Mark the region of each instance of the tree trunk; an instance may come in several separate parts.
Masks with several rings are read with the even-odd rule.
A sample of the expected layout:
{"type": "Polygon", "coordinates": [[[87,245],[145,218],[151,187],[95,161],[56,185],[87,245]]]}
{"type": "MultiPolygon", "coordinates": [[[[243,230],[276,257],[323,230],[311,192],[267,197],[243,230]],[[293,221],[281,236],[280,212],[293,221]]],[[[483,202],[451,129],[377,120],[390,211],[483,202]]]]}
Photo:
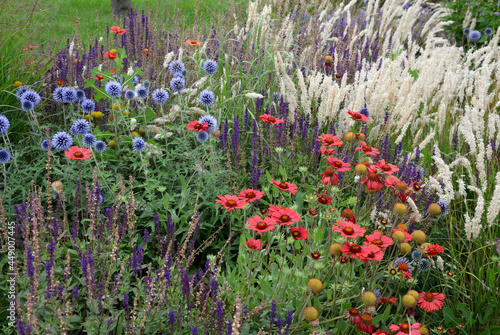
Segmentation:
{"type": "Polygon", "coordinates": [[[113,15],[120,17],[123,17],[127,15],[132,8],[132,5],[131,0],[111,0],[111,4],[113,15]]]}

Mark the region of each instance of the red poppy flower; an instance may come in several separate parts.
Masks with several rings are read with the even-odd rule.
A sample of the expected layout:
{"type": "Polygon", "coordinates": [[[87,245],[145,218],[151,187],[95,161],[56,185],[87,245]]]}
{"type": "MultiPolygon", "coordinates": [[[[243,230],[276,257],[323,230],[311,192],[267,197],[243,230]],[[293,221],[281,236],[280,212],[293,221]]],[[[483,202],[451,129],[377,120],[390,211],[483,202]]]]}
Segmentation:
{"type": "Polygon", "coordinates": [[[366,257],[368,253],[365,248],[357,244],[350,242],[346,242],[341,249],[342,253],[351,257],[351,258],[355,258],[366,257]]]}
{"type": "Polygon", "coordinates": [[[365,236],[365,244],[367,245],[371,244],[376,246],[382,249],[386,248],[394,243],[392,239],[386,236],[379,232],[375,232],[375,233],[365,236]]]}
{"type": "Polygon", "coordinates": [[[297,190],[297,185],[293,184],[294,183],[282,182],[278,182],[273,179],[272,180],[273,184],[281,190],[283,191],[287,191],[293,194],[296,194],[297,190]]]}
{"type": "Polygon", "coordinates": [[[366,314],[362,314],[360,318],[360,322],[356,324],[359,330],[360,330],[366,333],[371,334],[373,331],[372,319],[370,315],[366,314]]]}
{"type": "Polygon", "coordinates": [[[415,323],[411,324],[407,323],[401,323],[397,325],[393,324],[388,328],[392,331],[396,331],[398,332],[394,335],[401,335],[410,334],[410,329],[411,331],[411,335],[421,335],[420,330],[419,332],[420,324],[421,323],[415,323]]]}
{"type": "Polygon", "coordinates": [[[349,171],[350,169],[350,163],[346,163],[341,160],[332,157],[328,157],[327,160],[330,165],[339,172],[349,171]]]}
{"type": "Polygon", "coordinates": [[[361,183],[365,184],[368,192],[376,192],[382,189],[383,186],[381,182],[382,181],[376,173],[370,173],[365,177],[361,179],[361,183]]]}
{"type": "Polygon", "coordinates": [[[239,197],[231,195],[227,195],[223,196],[219,194],[218,197],[219,199],[215,200],[217,204],[221,204],[228,212],[231,210],[244,208],[246,204],[246,201],[239,198],[239,197]]]}
{"type": "Polygon", "coordinates": [[[85,160],[91,157],[92,157],[91,150],[89,149],[84,148],[80,148],[76,146],[72,146],[72,147],[65,151],[65,156],[73,160],[85,160]]]}
{"type": "Polygon", "coordinates": [[[276,124],[284,123],[284,120],[282,119],[276,118],[268,114],[264,114],[260,116],[260,119],[264,122],[275,125],[276,124]]]}
{"type": "Polygon", "coordinates": [[[366,256],[360,256],[360,260],[364,263],[365,263],[372,260],[377,261],[381,261],[383,258],[384,254],[382,250],[378,247],[374,245],[364,245],[364,247],[367,252],[366,256]]]}
{"type": "Polygon", "coordinates": [[[370,119],[363,114],[362,114],[358,112],[352,111],[348,111],[348,113],[355,121],[359,121],[366,122],[370,120],[370,119]]]}
{"type": "Polygon", "coordinates": [[[317,141],[319,141],[323,143],[324,145],[329,147],[336,146],[340,147],[343,143],[343,141],[340,141],[340,138],[331,134],[323,134],[320,136],[318,136],[317,141]]]}
{"type": "Polygon", "coordinates": [[[290,232],[295,240],[303,240],[307,239],[308,235],[308,233],[306,229],[302,227],[298,226],[300,227],[290,227],[290,232]]]}
{"type": "Polygon", "coordinates": [[[270,205],[269,210],[270,215],[272,219],[276,221],[277,224],[282,225],[291,225],[295,223],[300,221],[300,215],[293,210],[289,208],[279,206],[277,207],[270,205]]]}
{"type": "Polygon", "coordinates": [[[368,145],[364,141],[360,141],[361,146],[354,149],[356,150],[354,151],[359,150],[365,151],[364,152],[367,157],[369,155],[374,156],[378,156],[376,155],[380,154],[379,150],[368,145]]]}
{"type": "Polygon", "coordinates": [[[121,27],[116,26],[112,26],[111,29],[112,32],[117,34],[120,35],[124,34],[127,31],[124,29],[119,28],[121,27]]]}
{"type": "Polygon", "coordinates": [[[365,228],[360,227],[356,225],[349,221],[345,222],[344,221],[339,219],[337,222],[338,226],[334,225],[332,225],[333,230],[336,232],[341,233],[341,237],[342,236],[346,238],[351,238],[362,237],[366,231],[365,228]]]}
{"type": "Polygon", "coordinates": [[[116,53],[106,52],[104,56],[105,57],[112,59],[114,59],[118,56],[117,55],[116,53]]]}
{"type": "Polygon", "coordinates": [[[261,240],[250,239],[244,243],[251,249],[254,250],[258,250],[262,249],[262,242],[261,240]]]}
{"type": "Polygon", "coordinates": [[[338,183],[338,176],[333,169],[331,169],[327,168],[321,175],[322,183],[323,185],[327,185],[330,184],[333,186],[337,185],[338,183]]]}
{"type": "Polygon", "coordinates": [[[330,156],[334,154],[335,153],[335,149],[334,148],[324,147],[326,146],[321,146],[320,150],[322,154],[326,156],[330,156]]]}
{"type": "Polygon", "coordinates": [[[199,132],[208,130],[208,122],[203,122],[205,123],[201,124],[196,120],[195,120],[190,123],[187,126],[189,130],[194,130],[199,132]]]}
{"type": "Polygon", "coordinates": [[[239,193],[239,197],[243,199],[247,202],[252,202],[262,198],[264,194],[264,192],[256,190],[251,189],[248,189],[244,190],[239,193]]]}
{"type": "Polygon", "coordinates": [[[257,231],[260,234],[267,231],[272,231],[276,226],[276,222],[272,219],[269,217],[264,217],[264,219],[263,220],[260,216],[256,215],[248,220],[248,223],[247,228],[257,231]]]}
{"type": "Polygon", "coordinates": [[[437,255],[439,253],[444,252],[444,248],[441,246],[437,244],[429,244],[426,251],[428,257],[433,257],[437,255]]]}
{"type": "Polygon", "coordinates": [[[433,312],[433,311],[441,309],[443,306],[443,302],[445,298],[445,295],[440,293],[423,292],[419,294],[418,306],[428,312],[433,312]]]}
{"type": "Polygon", "coordinates": [[[392,164],[386,163],[383,159],[374,165],[383,173],[389,175],[393,174],[395,172],[399,171],[399,168],[396,166],[392,164]]]}
{"type": "Polygon", "coordinates": [[[203,44],[201,43],[203,42],[192,40],[194,41],[192,41],[188,39],[186,42],[188,44],[192,46],[195,46],[203,44]]]}
{"type": "Polygon", "coordinates": [[[321,194],[317,194],[318,202],[325,205],[330,205],[333,198],[334,197],[329,197],[323,193],[320,195],[321,194]]]}
{"type": "Polygon", "coordinates": [[[392,304],[390,305],[395,305],[397,301],[397,298],[395,297],[388,297],[388,299],[387,303],[392,304]]]}
{"type": "Polygon", "coordinates": [[[348,314],[349,320],[352,324],[356,324],[360,322],[360,315],[361,317],[359,310],[355,308],[351,308],[348,310],[348,314]]]}

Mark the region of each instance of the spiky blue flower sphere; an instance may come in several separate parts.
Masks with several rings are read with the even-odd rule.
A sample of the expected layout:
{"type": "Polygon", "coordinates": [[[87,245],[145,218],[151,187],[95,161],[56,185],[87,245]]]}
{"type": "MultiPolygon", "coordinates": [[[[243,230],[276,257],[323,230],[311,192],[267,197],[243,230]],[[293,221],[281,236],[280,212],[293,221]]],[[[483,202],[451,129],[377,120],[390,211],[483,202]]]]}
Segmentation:
{"type": "Polygon", "coordinates": [[[470,29],[469,28],[465,28],[463,31],[463,34],[467,36],[468,36],[470,32],[470,29]]]}
{"type": "Polygon", "coordinates": [[[21,101],[25,100],[30,101],[34,104],[34,107],[36,107],[41,101],[40,95],[38,93],[31,89],[27,89],[21,96],[21,101]]]}
{"type": "Polygon", "coordinates": [[[170,82],[170,89],[171,87],[172,91],[177,92],[183,90],[185,87],[185,79],[181,76],[175,76],[170,82]]]}
{"type": "Polygon", "coordinates": [[[95,104],[92,100],[88,99],[84,99],[81,104],[83,111],[89,114],[95,111],[95,104]]]}
{"type": "Polygon", "coordinates": [[[34,109],[35,105],[31,101],[27,100],[23,100],[21,104],[21,108],[25,111],[30,111],[34,109]]]}
{"type": "Polygon", "coordinates": [[[115,81],[108,81],[105,86],[105,90],[108,95],[112,98],[116,98],[120,96],[121,94],[122,89],[122,85],[119,83],[115,81]]]}
{"type": "Polygon", "coordinates": [[[146,145],[144,139],[141,137],[135,137],[132,141],[132,145],[134,150],[139,152],[143,151],[146,145]]]}
{"type": "Polygon", "coordinates": [[[205,72],[205,73],[210,75],[216,72],[218,64],[215,60],[206,60],[203,64],[203,69],[205,72]]]}
{"type": "Polygon", "coordinates": [[[215,96],[213,92],[209,90],[205,90],[201,92],[199,98],[201,103],[205,106],[209,106],[213,104],[215,99],[215,96]]]}
{"type": "Polygon", "coordinates": [[[75,121],[70,129],[70,133],[75,136],[78,135],[82,135],[87,134],[90,130],[90,125],[87,121],[83,119],[78,119],[80,120],[75,121]]]}
{"type": "Polygon", "coordinates": [[[164,104],[169,99],[169,95],[167,91],[163,89],[159,88],[161,89],[157,89],[152,93],[152,97],[154,101],[158,104],[164,104]]]}
{"type": "Polygon", "coordinates": [[[142,86],[137,89],[137,96],[142,99],[144,99],[148,98],[149,94],[149,90],[146,87],[142,86]]]}
{"type": "Polygon", "coordinates": [[[196,137],[199,142],[203,143],[207,142],[209,138],[209,134],[208,133],[204,131],[200,131],[199,133],[198,131],[197,137],[196,137]]]}
{"type": "Polygon", "coordinates": [[[25,86],[19,86],[21,87],[17,88],[16,93],[16,98],[20,101],[21,101],[21,97],[29,88],[25,86]]]}
{"type": "Polygon", "coordinates": [[[208,128],[207,130],[208,134],[212,133],[213,131],[217,129],[217,124],[218,126],[217,120],[216,118],[208,114],[203,116],[198,120],[198,123],[202,124],[206,122],[208,123],[208,128]]]}
{"type": "Polygon", "coordinates": [[[364,116],[369,117],[370,114],[367,108],[366,107],[362,108],[359,112],[361,114],[366,115],[364,116]]]}
{"type": "Polygon", "coordinates": [[[48,151],[49,147],[48,141],[46,139],[41,142],[41,147],[43,150],[48,151]]]}
{"type": "Polygon", "coordinates": [[[429,271],[431,264],[429,260],[424,258],[423,260],[422,258],[418,264],[418,270],[422,272],[426,272],[429,271]]]}
{"type": "Polygon", "coordinates": [[[92,134],[88,133],[84,135],[82,142],[83,142],[83,146],[89,148],[93,147],[96,143],[97,142],[95,136],[92,134]]]}
{"type": "Polygon", "coordinates": [[[64,88],[62,87],[58,87],[54,90],[53,94],[54,100],[58,103],[64,103],[64,97],[63,92],[64,88]]]}
{"type": "Polygon", "coordinates": [[[3,149],[1,150],[0,151],[0,163],[4,163],[3,164],[7,163],[10,159],[10,154],[7,150],[3,149]]]}
{"type": "Polygon", "coordinates": [[[136,92],[132,90],[127,90],[125,94],[125,98],[128,100],[134,100],[136,97],[136,92]]]}
{"type": "Polygon", "coordinates": [[[421,258],[421,252],[417,250],[414,250],[411,254],[411,258],[416,261],[419,261],[421,258]]]}
{"type": "Polygon", "coordinates": [[[0,135],[5,134],[8,130],[10,126],[10,123],[7,117],[3,115],[0,115],[0,135]]]}
{"type": "Polygon", "coordinates": [[[80,90],[76,90],[76,97],[78,101],[82,101],[86,98],[85,93],[83,90],[79,89],[80,90]]]}
{"type": "Polygon", "coordinates": [[[185,66],[183,62],[179,60],[177,60],[170,63],[169,69],[172,75],[174,75],[177,73],[183,74],[186,70],[185,66]]]}
{"type": "Polygon", "coordinates": [[[484,32],[485,35],[488,36],[492,35],[493,31],[492,28],[486,28],[484,32]]]}
{"type": "Polygon", "coordinates": [[[474,42],[478,41],[481,37],[481,33],[479,31],[475,30],[473,31],[471,31],[468,36],[470,40],[474,42]]]}
{"type": "Polygon", "coordinates": [[[74,88],[68,87],[64,87],[62,92],[63,96],[63,102],[66,103],[74,103],[78,101],[77,97],[76,96],[76,91],[74,88]]]}
{"type": "Polygon", "coordinates": [[[51,141],[51,147],[52,145],[55,149],[62,150],[66,150],[70,148],[73,143],[73,139],[72,138],[68,133],[64,132],[59,132],[54,135],[54,136],[51,141]]]}
{"type": "Polygon", "coordinates": [[[441,212],[440,216],[444,216],[448,214],[449,210],[449,202],[440,200],[436,202],[441,208],[441,212]]]}
{"type": "Polygon", "coordinates": [[[101,140],[96,142],[94,147],[95,151],[99,152],[103,152],[106,148],[106,144],[102,141],[101,140]]]}

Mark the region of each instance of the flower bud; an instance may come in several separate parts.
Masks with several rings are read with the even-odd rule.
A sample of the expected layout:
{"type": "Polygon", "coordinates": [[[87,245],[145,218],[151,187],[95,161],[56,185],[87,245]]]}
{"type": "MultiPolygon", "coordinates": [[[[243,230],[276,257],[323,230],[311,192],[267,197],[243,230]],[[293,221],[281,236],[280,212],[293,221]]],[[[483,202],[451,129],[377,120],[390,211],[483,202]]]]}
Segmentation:
{"type": "Polygon", "coordinates": [[[424,243],[426,240],[426,234],[421,230],[416,230],[411,234],[412,236],[412,240],[416,242],[414,243],[420,244],[424,243]]]}
{"type": "Polygon", "coordinates": [[[322,283],[319,279],[313,278],[311,279],[310,279],[307,285],[311,290],[312,291],[316,294],[320,293],[323,288],[323,284],[322,283]]]}
{"type": "Polygon", "coordinates": [[[411,295],[408,294],[403,296],[402,301],[403,306],[407,308],[413,308],[415,307],[417,302],[415,298],[411,295]]]}
{"type": "Polygon", "coordinates": [[[356,136],[353,132],[349,132],[344,135],[344,140],[347,142],[354,142],[356,140],[356,136]]]}
{"type": "Polygon", "coordinates": [[[367,291],[363,293],[361,298],[365,306],[375,306],[377,303],[377,297],[374,293],[370,291],[367,291]]]}
{"type": "Polygon", "coordinates": [[[306,320],[309,321],[313,321],[319,318],[319,313],[316,308],[310,306],[306,308],[303,313],[306,320]]]}
{"type": "Polygon", "coordinates": [[[338,243],[333,243],[329,248],[329,253],[333,256],[340,256],[342,254],[341,249],[342,249],[342,245],[338,243]]]}
{"type": "Polygon", "coordinates": [[[410,253],[412,248],[411,249],[411,245],[409,243],[403,242],[400,246],[400,252],[402,255],[406,255],[410,253]]]}
{"type": "Polygon", "coordinates": [[[394,212],[396,212],[398,214],[402,215],[406,214],[407,210],[407,206],[402,203],[395,203],[393,207],[394,212]]]}
{"type": "Polygon", "coordinates": [[[442,210],[440,206],[436,203],[433,203],[429,205],[428,211],[431,215],[435,216],[440,215],[442,210]]]}

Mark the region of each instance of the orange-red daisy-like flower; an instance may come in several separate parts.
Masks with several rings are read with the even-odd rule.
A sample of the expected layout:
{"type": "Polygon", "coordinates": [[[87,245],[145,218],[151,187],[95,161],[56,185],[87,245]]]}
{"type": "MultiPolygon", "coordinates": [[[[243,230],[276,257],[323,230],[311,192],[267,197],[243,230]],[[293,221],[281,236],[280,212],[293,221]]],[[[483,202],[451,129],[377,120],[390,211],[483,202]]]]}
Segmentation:
{"type": "Polygon", "coordinates": [[[203,122],[205,123],[201,124],[196,120],[195,120],[191,122],[187,126],[189,130],[194,130],[199,132],[208,130],[208,122],[203,122]]]}
{"type": "Polygon", "coordinates": [[[367,157],[369,155],[374,156],[378,156],[376,155],[380,154],[379,150],[368,145],[364,141],[360,141],[361,146],[354,149],[356,150],[354,151],[359,150],[365,151],[364,152],[367,157]]]}
{"type": "Polygon", "coordinates": [[[392,164],[386,163],[384,159],[382,159],[382,160],[375,164],[375,165],[379,170],[381,172],[385,174],[390,175],[394,173],[395,172],[399,171],[399,168],[396,166],[392,164]]]}
{"type": "Polygon", "coordinates": [[[277,224],[282,225],[291,225],[295,223],[300,221],[301,218],[299,214],[297,213],[292,209],[284,207],[278,206],[276,207],[272,205],[270,205],[269,210],[270,215],[272,219],[276,221],[277,224]]]}
{"type": "Polygon", "coordinates": [[[321,194],[317,194],[317,198],[319,203],[326,205],[330,205],[333,198],[334,197],[328,197],[326,194],[322,193],[321,194]]]}
{"type": "Polygon", "coordinates": [[[244,190],[239,193],[239,197],[243,199],[247,202],[252,202],[262,198],[264,194],[264,192],[252,189],[247,189],[245,190],[244,190]]]}
{"type": "Polygon", "coordinates": [[[361,316],[359,310],[355,308],[351,308],[348,310],[348,314],[349,320],[352,324],[356,324],[360,322],[360,318],[361,316]]]}
{"type": "Polygon", "coordinates": [[[85,160],[93,156],[90,149],[82,148],[80,148],[76,146],[72,146],[72,147],[65,151],[65,156],[73,160],[85,160]]]}
{"type": "Polygon", "coordinates": [[[361,182],[366,185],[368,192],[375,192],[381,190],[383,186],[382,181],[379,176],[375,173],[371,172],[365,177],[361,179],[361,182]]]}
{"type": "Polygon", "coordinates": [[[290,232],[295,240],[303,240],[307,239],[308,235],[308,234],[307,230],[303,227],[299,227],[301,226],[297,227],[290,227],[290,232]]]}
{"type": "Polygon", "coordinates": [[[57,81],[58,85],[62,85],[63,84],[63,80],[61,79],[57,79],[57,81]]]}
{"type": "Polygon", "coordinates": [[[366,122],[370,120],[367,116],[358,112],[352,111],[348,111],[348,113],[355,121],[359,121],[366,122]]]}
{"type": "Polygon", "coordinates": [[[219,194],[217,199],[215,203],[220,204],[229,212],[231,210],[244,208],[246,204],[246,201],[241,199],[237,196],[231,195],[227,195],[223,196],[219,194]]]}
{"type": "Polygon", "coordinates": [[[316,212],[316,208],[309,208],[308,212],[310,216],[315,216],[319,213],[316,212]]]}
{"type": "Polygon", "coordinates": [[[355,258],[366,257],[368,253],[366,249],[359,245],[351,242],[346,242],[341,249],[341,252],[353,258],[355,258]]]}
{"type": "Polygon", "coordinates": [[[321,146],[320,150],[322,154],[326,156],[330,156],[334,154],[335,154],[335,149],[333,148],[322,146],[321,146]]]}
{"type": "Polygon", "coordinates": [[[96,79],[100,80],[101,81],[102,81],[104,77],[101,75],[97,74],[96,77],[96,79]]]}
{"type": "Polygon", "coordinates": [[[412,323],[414,324],[408,323],[401,323],[397,325],[393,324],[388,328],[392,331],[394,331],[398,332],[394,335],[401,335],[410,334],[410,329],[411,331],[411,335],[421,335],[420,330],[419,332],[420,324],[421,323],[412,323]]]}
{"type": "Polygon", "coordinates": [[[287,191],[293,194],[296,194],[297,190],[297,185],[287,182],[278,182],[273,179],[272,180],[273,184],[281,190],[283,191],[287,191]]]}
{"type": "Polygon", "coordinates": [[[393,229],[393,233],[398,231],[402,232],[405,236],[405,238],[404,242],[406,242],[411,241],[412,237],[411,235],[404,230],[402,229],[393,229]]]}
{"type": "Polygon", "coordinates": [[[383,258],[384,254],[382,250],[378,247],[374,245],[364,245],[364,247],[367,252],[366,256],[360,256],[360,260],[364,263],[365,263],[372,260],[377,261],[381,261],[383,258]]]}
{"type": "Polygon", "coordinates": [[[441,309],[443,306],[443,302],[445,298],[445,295],[441,293],[440,293],[423,292],[419,294],[418,306],[428,312],[432,312],[441,309]]]}
{"type": "Polygon", "coordinates": [[[346,222],[342,220],[338,219],[337,222],[338,226],[334,225],[332,225],[333,230],[336,232],[340,233],[342,237],[348,238],[352,238],[361,237],[365,234],[366,229],[359,226],[348,221],[346,222]]]}
{"type": "Polygon", "coordinates": [[[338,176],[333,169],[327,168],[321,175],[322,183],[323,185],[327,185],[330,184],[333,186],[334,186],[338,184],[338,176]]]}
{"type": "Polygon", "coordinates": [[[256,215],[248,220],[248,223],[247,228],[254,230],[261,234],[267,231],[272,231],[276,226],[276,222],[272,219],[269,217],[264,217],[264,219],[263,219],[258,215],[256,215]]]}
{"type": "Polygon", "coordinates": [[[112,26],[111,29],[112,32],[117,34],[120,35],[124,34],[127,31],[124,29],[119,28],[121,27],[116,26],[112,26]]]}
{"type": "Polygon", "coordinates": [[[417,192],[421,191],[422,189],[421,185],[416,181],[415,181],[411,183],[410,183],[409,187],[412,191],[417,192]]]}
{"type": "Polygon", "coordinates": [[[284,120],[282,119],[276,118],[268,114],[264,114],[260,116],[260,119],[264,122],[275,125],[276,124],[284,123],[284,120]]]}
{"type": "Polygon", "coordinates": [[[323,143],[324,145],[329,147],[336,146],[340,147],[343,143],[343,141],[340,141],[340,138],[331,134],[323,134],[320,136],[318,136],[317,141],[319,141],[323,143]]]}
{"type": "Polygon", "coordinates": [[[437,244],[429,244],[426,251],[428,257],[433,257],[437,255],[439,253],[444,252],[444,248],[441,246],[437,244]]]}
{"type": "Polygon", "coordinates": [[[261,240],[250,239],[244,243],[251,249],[254,250],[258,250],[262,249],[262,242],[261,240]]]}
{"type": "Polygon", "coordinates": [[[116,55],[118,54],[110,52],[106,52],[104,56],[105,57],[112,59],[114,59],[118,56],[116,55]]]}
{"type": "Polygon", "coordinates": [[[201,45],[202,43],[202,42],[194,40],[192,41],[188,39],[186,42],[188,45],[194,46],[201,45]]]}
{"type": "Polygon", "coordinates": [[[395,189],[396,182],[397,183],[401,181],[396,177],[392,175],[387,175],[384,182],[386,187],[395,189]]]}
{"type": "Polygon", "coordinates": [[[379,232],[374,233],[366,236],[365,239],[365,244],[367,245],[371,244],[376,246],[382,249],[386,248],[394,243],[392,239],[386,236],[379,232]]]}
{"type": "Polygon", "coordinates": [[[145,56],[149,56],[150,54],[150,53],[149,49],[145,48],[144,50],[143,48],[142,54],[145,56]]]}
{"type": "Polygon", "coordinates": [[[382,331],[379,329],[374,333],[371,335],[389,335],[389,332],[387,331],[382,331]]]}
{"type": "Polygon", "coordinates": [[[367,314],[363,314],[360,318],[360,322],[355,325],[358,327],[359,331],[360,330],[368,334],[371,334],[373,331],[372,318],[371,316],[367,314]]]}
{"type": "Polygon", "coordinates": [[[341,160],[332,157],[328,157],[327,160],[330,165],[339,172],[349,171],[350,169],[350,163],[346,163],[341,160]]]}

